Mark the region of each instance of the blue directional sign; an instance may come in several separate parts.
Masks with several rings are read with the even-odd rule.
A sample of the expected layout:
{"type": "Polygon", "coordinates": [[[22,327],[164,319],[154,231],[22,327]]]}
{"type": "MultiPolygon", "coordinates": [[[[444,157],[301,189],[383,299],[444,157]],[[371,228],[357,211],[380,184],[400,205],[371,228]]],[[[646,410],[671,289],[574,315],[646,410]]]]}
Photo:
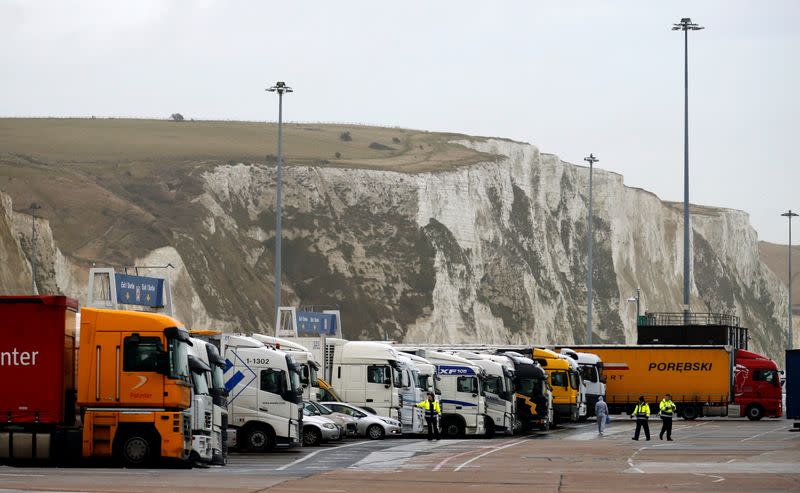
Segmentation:
{"type": "Polygon", "coordinates": [[[116,286],[117,302],[121,304],[135,305],[153,307],[163,307],[163,279],[157,278],[119,274],[114,275],[116,286]]]}
{"type": "Polygon", "coordinates": [[[296,311],[297,325],[297,331],[298,335],[318,335],[323,334],[332,336],[336,336],[336,315],[313,312],[296,311]]]}

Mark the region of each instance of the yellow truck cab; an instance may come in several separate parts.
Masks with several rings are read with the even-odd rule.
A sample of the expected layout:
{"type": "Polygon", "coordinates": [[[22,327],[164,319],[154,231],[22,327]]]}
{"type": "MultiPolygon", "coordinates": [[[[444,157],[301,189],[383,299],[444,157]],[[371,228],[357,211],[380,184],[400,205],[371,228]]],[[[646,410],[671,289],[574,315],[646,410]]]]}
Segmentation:
{"type": "Polygon", "coordinates": [[[174,319],[163,314],[102,309],[84,308],[81,312],[80,346],[78,371],[77,400],[83,414],[82,448],[84,457],[114,457],[129,466],[141,466],[161,459],[187,461],[191,448],[191,385],[188,361],[189,333],[174,319]]]}
{"type": "Polygon", "coordinates": [[[531,358],[539,363],[547,373],[552,392],[554,417],[555,422],[574,421],[579,420],[579,399],[580,379],[578,374],[564,357],[551,350],[539,348],[531,348],[531,358]]]}

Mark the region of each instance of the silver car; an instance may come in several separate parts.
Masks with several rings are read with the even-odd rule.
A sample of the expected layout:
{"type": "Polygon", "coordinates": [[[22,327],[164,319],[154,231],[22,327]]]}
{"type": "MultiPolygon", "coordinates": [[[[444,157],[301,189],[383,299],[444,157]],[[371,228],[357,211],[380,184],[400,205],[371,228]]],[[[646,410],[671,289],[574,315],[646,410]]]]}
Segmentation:
{"type": "Polygon", "coordinates": [[[346,414],[335,412],[320,403],[311,401],[305,401],[303,403],[305,410],[309,411],[312,415],[325,417],[335,422],[336,424],[345,429],[346,436],[354,436],[358,435],[357,424],[358,420],[355,418],[346,414]]]}
{"type": "Polygon", "coordinates": [[[321,416],[315,416],[304,409],[302,424],[302,440],[303,446],[316,446],[322,443],[343,438],[345,433],[344,429],[338,426],[332,421],[321,416]]]}
{"type": "Polygon", "coordinates": [[[379,416],[359,407],[350,404],[338,402],[321,402],[321,404],[335,412],[346,414],[357,419],[357,428],[359,436],[365,436],[371,439],[382,439],[386,436],[398,436],[402,434],[402,430],[400,422],[395,419],[379,416]]]}

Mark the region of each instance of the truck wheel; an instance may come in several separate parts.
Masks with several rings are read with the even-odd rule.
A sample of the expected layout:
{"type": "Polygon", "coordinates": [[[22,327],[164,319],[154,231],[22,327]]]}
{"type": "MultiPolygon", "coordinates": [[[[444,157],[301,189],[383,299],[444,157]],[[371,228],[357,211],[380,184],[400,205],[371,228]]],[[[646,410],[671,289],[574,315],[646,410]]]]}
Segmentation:
{"type": "Polygon", "coordinates": [[[322,439],[321,432],[312,426],[308,426],[303,429],[303,446],[320,446],[322,439]]]}
{"type": "Polygon", "coordinates": [[[698,416],[697,408],[693,406],[686,406],[681,410],[681,415],[684,420],[695,420],[698,416]]]}
{"type": "Polygon", "coordinates": [[[484,437],[487,438],[493,438],[495,435],[495,425],[492,419],[488,418],[486,418],[485,423],[485,432],[484,437]]]}
{"type": "Polygon", "coordinates": [[[258,453],[266,452],[274,448],[275,444],[275,438],[273,433],[268,428],[261,426],[250,426],[244,433],[244,440],[241,446],[249,452],[258,453]]]}
{"type": "Polygon", "coordinates": [[[754,404],[748,407],[746,411],[746,415],[749,420],[754,421],[758,421],[764,417],[764,409],[760,405],[754,404]]]}
{"type": "Polygon", "coordinates": [[[454,419],[450,419],[445,421],[442,427],[442,431],[443,435],[449,438],[459,438],[463,436],[465,431],[464,426],[458,421],[454,419]]]}
{"type": "Polygon", "coordinates": [[[385,430],[380,425],[374,424],[368,427],[367,431],[367,435],[370,439],[375,440],[383,439],[385,436],[385,430]]]}
{"type": "Polygon", "coordinates": [[[159,453],[156,450],[156,443],[151,434],[144,432],[138,432],[132,431],[126,433],[118,442],[117,451],[117,455],[123,466],[132,468],[147,466],[154,462],[159,453]]]}

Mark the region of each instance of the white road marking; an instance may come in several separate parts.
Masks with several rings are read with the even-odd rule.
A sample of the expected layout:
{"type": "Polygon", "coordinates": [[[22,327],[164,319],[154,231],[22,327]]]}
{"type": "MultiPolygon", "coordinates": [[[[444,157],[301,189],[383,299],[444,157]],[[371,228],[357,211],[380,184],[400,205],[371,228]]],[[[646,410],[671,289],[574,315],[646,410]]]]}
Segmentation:
{"type": "Polygon", "coordinates": [[[739,441],[743,442],[748,441],[767,434],[775,432],[780,430],[784,430],[786,428],[786,424],[783,424],[779,427],[771,430],[758,434],[752,436],[741,440],[739,441]]]}
{"type": "Polygon", "coordinates": [[[512,447],[521,443],[526,439],[520,439],[520,440],[513,442],[503,446],[492,449],[477,456],[463,463],[456,467],[454,471],[457,472],[472,462],[497,451],[512,447]]]}
{"type": "Polygon", "coordinates": [[[346,448],[358,445],[363,445],[365,442],[356,442],[351,444],[341,445],[334,448],[324,449],[318,450],[296,460],[290,463],[275,469],[277,471],[282,471],[287,469],[293,466],[301,463],[323,452],[328,451],[337,451],[346,448]]]}

